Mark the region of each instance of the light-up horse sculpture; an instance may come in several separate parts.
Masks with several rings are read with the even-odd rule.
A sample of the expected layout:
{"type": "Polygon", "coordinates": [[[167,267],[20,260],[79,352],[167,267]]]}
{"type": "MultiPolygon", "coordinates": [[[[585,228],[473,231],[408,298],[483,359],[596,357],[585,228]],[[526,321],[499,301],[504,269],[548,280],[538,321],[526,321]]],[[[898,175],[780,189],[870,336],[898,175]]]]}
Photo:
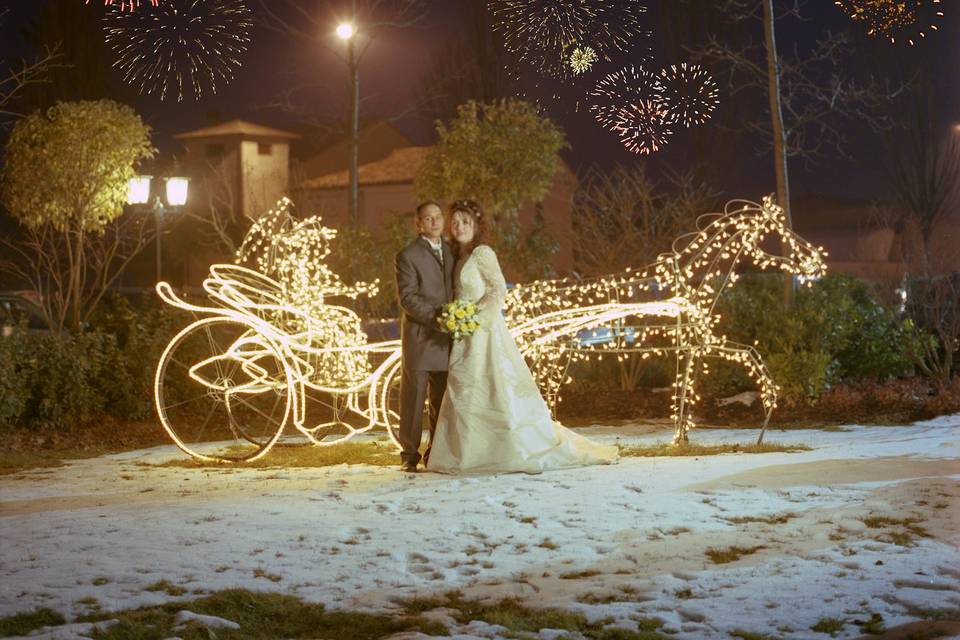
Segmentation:
{"type": "MultiPolygon", "coordinates": [[[[324,263],[336,231],[322,226],[318,217],[299,221],[289,214],[286,200],[253,226],[237,256],[252,266],[215,264],[203,284],[207,300],[202,305],[179,298],[167,283],[158,283],[157,292],[165,302],[195,315],[195,321],[177,334],[162,353],[155,380],[155,402],[162,424],[179,447],[196,458],[211,460],[255,460],[277,445],[334,445],[376,427],[385,428],[395,444],[398,419],[396,401],[401,362],[399,340],[368,344],[359,315],[339,301],[376,293],[377,283],[344,284],[324,263]]],[[[610,329],[615,339],[602,346],[607,352],[673,353],[678,360],[674,399],[675,441],[686,441],[695,377],[708,357],[721,357],[742,363],[760,384],[767,420],[775,404],[776,388],[754,349],[732,343],[712,332],[719,318],[713,310],[721,290],[737,278],[733,270],[747,256],[763,267],[771,266],[811,278],[823,274],[822,252],[788,230],[781,210],[766,200],[762,206],[744,202],[731,203],[725,214],[703,218],[702,230],[676,241],[674,253],[662,256],[649,270],[630,270],[621,275],[587,280],[540,281],[514,288],[508,296],[506,312],[509,325],[550,403],[554,403],[570,362],[591,350],[580,338],[585,331],[610,329]],[[761,245],[767,235],[785,242],[789,250],[785,258],[763,252],[761,245]]]]}
{"type": "Polygon", "coordinates": [[[707,358],[721,358],[741,364],[758,384],[765,415],[758,442],[762,440],[771,413],[776,405],[777,387],[754,347],[736,343],[714,333],[721,318],[714,309],[723,290],[737,281],[735,270],[745,259],[762,268],[775,268],[810,281],[825,274],[824,251],[796,235],[787,225],[783,210],[766,197],[761,205],[745,201],[730,201],[723,214],[702,215],[698,222],[699,231],[677,238],[670,253],[662,254],[654,264],[644,269],[629,269],[621,274],[578,280],[568,279],[536,282],[511,289],[505,306],[509,324],[552,408],[571,362],[598,351],[618,354],[637,353],[644,356],[672,354],[677,358],[671,412],[676,428],[673,442],[685,442],[692,424],[691,409],[698,399],[695,389],[697,375],[707,369],[707,358]],[[598,348],[582,340],[584,333],[603,328],[607,337],[598,348]],[[768,253],[763,248],[764,243],[786,246],[785,256],[768,253]]]}

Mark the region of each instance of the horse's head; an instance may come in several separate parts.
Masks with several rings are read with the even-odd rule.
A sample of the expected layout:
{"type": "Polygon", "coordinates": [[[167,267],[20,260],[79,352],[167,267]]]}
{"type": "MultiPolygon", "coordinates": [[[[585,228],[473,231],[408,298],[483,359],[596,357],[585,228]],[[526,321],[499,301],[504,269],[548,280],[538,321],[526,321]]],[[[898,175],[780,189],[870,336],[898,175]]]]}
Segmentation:
{"type": "Polygon", "coordinates": [[[815,246],[795,233],[788,224],[784,211],[768,195],[759,207],[753,203],[740,202],[744,210],[756,209],[756,216],[744,216],[742,224],[749,225],[745,231],[746,249],[759,267],[766,268],[772,267],[797,276],[808,283],[826,274],[825,258],[827,254],[823,248],[815,246]],[[764,241],[769,238],[779,241],[774,249],[777,253],[771,253],[764,249],[764,241]]]}

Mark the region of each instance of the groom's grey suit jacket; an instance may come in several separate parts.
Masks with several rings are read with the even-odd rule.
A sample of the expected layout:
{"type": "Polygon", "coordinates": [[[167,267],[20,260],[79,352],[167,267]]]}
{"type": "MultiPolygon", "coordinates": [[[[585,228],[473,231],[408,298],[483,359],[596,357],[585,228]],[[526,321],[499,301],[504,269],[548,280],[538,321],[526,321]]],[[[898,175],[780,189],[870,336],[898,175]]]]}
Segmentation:
{"type": "Polygon", "coordinates": [[[448,241],[442,240],[443,265],[426,239],[420,236],[396,256],[396,269],[399,303],[402,310],[401,317],[402,356],[404,369],[411,371],[447,371],[451,343],[449,335],[438,329],[436,320],[440,307],[453,299],[453,280],[454,258],[448,241]]]}

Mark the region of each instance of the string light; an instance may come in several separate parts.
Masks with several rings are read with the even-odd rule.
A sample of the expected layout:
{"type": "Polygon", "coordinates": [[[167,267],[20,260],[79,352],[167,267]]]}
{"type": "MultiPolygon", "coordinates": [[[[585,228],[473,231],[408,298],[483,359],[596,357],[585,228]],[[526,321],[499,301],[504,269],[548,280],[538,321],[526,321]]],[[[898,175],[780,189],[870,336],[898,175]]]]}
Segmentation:
{"type": "Polygon", "coordinates": [[[896,43],[898,38],[913,46],[921,39],[926,38],[927,32],[939,30],[939,23],[944,20],[943,0],[835,0],[835,4],[855,22],[866,25],[868,35],[887,38],[891,43],[896,43]]]}
{"type": "Polygon", "coordinates": [[[156,95],[161,101],[173,95],[181,102],[186,94],[198,100],[207,89],[215,94],[218,86],[231,81],[250,42],[249,34],[252,27],[252,14],[242,0],[166,0],[153,11],[121,12],[105,16],[106,28],[105,39],[116,55],[115,67],[120,70],[125,81],[137,87],[141,94],[156,95]]]}
{"type": "Polygon", "coordinates": [[[700,217],[697,232],[678,238],[671,252],[661,255],[653,265],[642,269],[628,269],[620,274],[579,280],[565,279],[533,282],[510,289],[505,305],[508,323],[550,407],[555,408],[562,385],[569,380],[569,367],[576,362],[634,353],[643,358],[673,354],[677,362],[672,397],[675,443],[687,441],[687,432],[695,426],[690,411],[700,398],[695,389],[698,375],[707,371],[707,358],[719,358],[741,364],[759,387],[765,412],[764,429],[776,404],[777,387],[754,347],[735,343],[716,333],[721,317],[714,311],[721,292],[738,280],[735,270],[746,260],[761,268],[772,268],[805,277],[807,285],[825,273],[825,251],[800,238],[788,227],[783,210],[768,197],[760,204],[744,201],[731,201],[723,213],[700,217]],[[781,238],[786,248],[785,258],[767,253],[760,247],[767,236],[781,238]],[[588,339],[602,329],[607,339],[588,339]]]}
{"type": "MultiPolygon", "coordinates": [[[[156,286],[163,301],[200,317],[179,333],[161,355],[153,392],[161,421],[175,443],[190,455],[204,460],[259,459],[281,438],[289,420],[306,441],[326,447],[377,427],[385,428],[397,447],[398,414],[393,409],[401,363],[400,341],[368,343],[358,315],[335,300],[376,294],[378,282],[347,285],[325,264],[337,231],[323,226],[318,216],[299,221],[290,214],[291,202],[285,199],[252,227],[237,255],[238,264],[214,264],[202,286],[211,304],[193,304],[177,296],[165,281],[156,286]],[[166,386],[200,385],[196,397],[225,412],[235,440],[256,445],[225,455],[187,437],[192,421],[176,421],[173,412],[183,401],[166,386]],[[216,322],[239,326],[231,342],[211,344],[210,354],[184,364],[178,347],[190,336],[207,334],[216,322]],[[267,424],[258,431],[241,423],[238,409],[257,397],[266,397],[268,412],[253,408],[267,424]],[[312,425],[308,422],[308,400],[328,396],[334,419],[312,425]]],[[[761,205],[739,200],[728,204],[724,214],[700,217],[697,232],[682,237],[650,267],[597,278],[536,281],[510,290],[504,308],[509,328],[552,409],[573,362],[609,355],[676,356],[677,370],[673,388],[674,442],[683,442],[694,425],[689,413],[699,398],[694,385],[699,374],[708,372],[706,358],[717,357],[741,364],[760,387],[766,423],[776,403],[777,388],[754,347],[730,342],[715,331],[720,319],[714,309],[721,292],[737,280],[735,270],[744,260],[811,279],[823,275],[825,252],[802,239],[787,226],[783,210],[766,197],[761,205]],[[781,238],[787,250],[785,258],[764,252],[760,246],[767,235],[781,238]],[[604,331],[605,340],[583,339],[604,331]]]]}

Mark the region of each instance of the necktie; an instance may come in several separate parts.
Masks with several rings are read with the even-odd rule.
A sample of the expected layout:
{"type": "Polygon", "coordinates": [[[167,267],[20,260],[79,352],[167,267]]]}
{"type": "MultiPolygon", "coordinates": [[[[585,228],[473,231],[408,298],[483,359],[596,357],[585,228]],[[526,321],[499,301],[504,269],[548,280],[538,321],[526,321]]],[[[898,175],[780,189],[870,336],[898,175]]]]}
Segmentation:
{"type": "Polygon", "coordinates": [[[443,258],[442,251],[441,247],[433,247],[433,250],[439,261],[442,267],[443,263],[443,258]]]}

